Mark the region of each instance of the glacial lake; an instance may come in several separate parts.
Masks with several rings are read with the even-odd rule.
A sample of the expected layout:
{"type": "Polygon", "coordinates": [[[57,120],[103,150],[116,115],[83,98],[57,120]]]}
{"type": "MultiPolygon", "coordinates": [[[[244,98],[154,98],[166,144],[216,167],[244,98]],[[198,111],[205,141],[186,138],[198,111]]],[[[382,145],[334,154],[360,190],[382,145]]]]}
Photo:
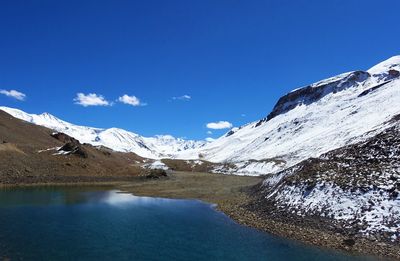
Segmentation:
{"type": "Polygon", "coordinates": [[[305,245],[297,242],[280,238],[249,228],[239,225],[222,213],[215,210],[211,205],[195,200],[176,200],[157,198],[139,197],[104,188],[66,187],[32,187],[16,189],[0,189],[0,260],[7,258],[11,260],[176,260],[266,260],[271,261],[280,260],[336,260],[375,260],[371,258],[355,256],[305,245]]]}

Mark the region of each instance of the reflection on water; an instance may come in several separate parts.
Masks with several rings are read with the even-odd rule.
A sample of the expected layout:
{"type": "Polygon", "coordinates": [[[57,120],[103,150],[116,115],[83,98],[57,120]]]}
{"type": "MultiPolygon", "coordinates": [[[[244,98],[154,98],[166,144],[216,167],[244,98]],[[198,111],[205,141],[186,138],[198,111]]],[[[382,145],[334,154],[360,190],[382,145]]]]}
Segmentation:
{"type": "Polygon", "coordinates": [[[272,261],[289,260],[333,260],[374,260],[370,258],[353,256],[308,246],[292,241],[272,236],[237,224],[226,216],[200,201],[192,200],[178,200],[143,197],[138,197],[107,188],[71,187],[27,187],[29,188],[0,190],[0,260],[7,258],[14,260],[185,260],[264,260],[272,261]]]}
{"type": "MultiPolygon", "coordinates": [[[[29,206],[37,205],[35,206],[46,205],[63,205],[85,203],[89,199],[88,196],[95,197],[96,193],[93,194],[85,192],[82,188],[66,188],[64,189],[60,187],[26,187],[17,189],[13,188],[5,188],[0,191],[0,206],[29,206]]],[[[104,196],[100,192],[97,196],[104,196]]]]}
{"type": "Polygon", "coordinates": [[[118,190],[101,190],[105,188],[97,187],[26,187],[21,189],[9,188],[0,189],[0,206],[3,207],[30,206],[62,205],[85,204],[109,204],[115,206],[122,206],[128,204],[136,205],[145,204],[164,204],[173,203],[177,200],[166,199],[162,198],[142,197],[135,196],[129,193],[125,193],[118,190]]]}
{"type": "Polygon", "coordinates": [[[122,193],[116,190],[112,190],[107,192],[104,196],[97,201],[95,202],[104,203],[105,203],[116,206],[122,206],[126,204],[144,205],[153,204],[175,204],[175,200],[161,198],[143,197],[134,196],[134,195],[127,193],[122,193]]]}

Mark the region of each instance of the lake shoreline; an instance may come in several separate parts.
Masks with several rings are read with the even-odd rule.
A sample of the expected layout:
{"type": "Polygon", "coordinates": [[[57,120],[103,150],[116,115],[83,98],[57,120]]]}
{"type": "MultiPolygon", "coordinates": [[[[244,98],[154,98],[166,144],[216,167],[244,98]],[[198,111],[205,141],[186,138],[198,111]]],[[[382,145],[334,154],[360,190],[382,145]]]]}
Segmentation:
{"type": "Polygon", "coordinates": [[[365,255],[392,260],[400,260],[400,247],[385,243],[386,242],[373,242],[365,238],[357,238],[354,245],[350,246],[343,243],[349,238],[339,233],[331,233],[330,231],[292,224],[274,219],[264,219],[259,213],[249,210],[246,206],[251,200],[247,194],[241,195],[242,199],[239,204],[226,204],[218,205],[217,209],[224,213],[232,219],[242,225],[254,228],[271,234],[290,239],[299,241],[303,243],[325,248],[337,250],[356,255],[365,255]]]}
{"type": "MultiPolygon", "coordinates": [[[[150,186],[144,186],[122,187],[121,189],[139,196],[165,197],[179,199],[198,199],[216,205],[216,209],[224,213],[239,224],[253,228],[285,238],[296,240],[303,243],[320,247],[342,251],[352,254],[359,255],[368,255],[396,260],[400,260],[400,248],[383,242],[373,242],[364,238],[357,238],[355,244],[351,246],[344,244],[348,238],[344,235],[319,229],[282,222],[261,215],[255,211],[251,210],[248,206],[257,199],[252,196],[251,188],[262,181],[261,177],[242,177],[243,182],[235,183],[230,191],[225,191],[226,195],[217,195],[214,193],[201,193],[205,186],[204,184],[209,184],[207,175],[215,177],[226,177],[223,185],[225,188],[231,186],[230,178],[235,179],[240,176],[215,174],[203,174],[198,173],[194,175],[203,175],[204,182],[194,184],[186,179],[189,178],[179,172],[175,172],[175,183],[182,183],[182,188],[178,189],[168,181],[152,181],[150,186]],[[172,190],[167,186],[172,185],[172,190]]],[[[213,185],[214,190],[222,189],[218,186],[213,185]]]]}
{"type": "Polygon", "coordinates": [[[173,172],[168,178],[154,179],[139,178],[137,177],[126,180],[97,180],[73,182],[69,180],[65,182],[50,182],[18,184],[12,184],[0,185],[0,187],[60,186],[103,186],[112,187],[120,190],[125,193],[131,193],[137,196],[155,197],[177,199],[192,199],[199,200],[215,205],[216,210],[220,211],[238,223],[242,225],[257,229],[281,237],[296,240],[306,244],[313,245],[325,248],[338,250],[357,255],[370,255],[378,257],[389,258],[395,260],[400,260],[400,247],[381,242],[375,242],[365,239],[357,239],[353,247],[342,243],[348,238],[343,235],[309,227],[294,224],[264,217],[255,211],[250,210],[248,206],[252,201],[257,200],[250,194],[250,188],[259,183],[263,179],[260,177],[247,177],[232,175],[186,172],[173,172]]]}

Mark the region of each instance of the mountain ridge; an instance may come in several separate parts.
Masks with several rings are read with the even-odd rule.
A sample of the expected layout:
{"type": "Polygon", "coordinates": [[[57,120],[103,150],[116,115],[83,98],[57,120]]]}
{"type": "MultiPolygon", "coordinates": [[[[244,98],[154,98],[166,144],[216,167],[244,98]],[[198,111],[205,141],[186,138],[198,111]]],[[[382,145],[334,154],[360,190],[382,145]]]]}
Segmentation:
{"type": "Polygon", "coordinates": [[[205,160],[217,163],[229,163],[230,168],[219,168],[215,172],[255,175],[274,173],[294,165],[305,159],[318,156],[326,152],[346,145],[364,140],[391,126],[384,124],[392,117],[400,113],[400,106],[395,106],[400,98],[400,56],[394,56],[364,71],[353,71],[337,75],[294,90],[284,95],[279,99],[271,112],[265,118],[232,129],[222,136],[212,142],[185,140],[166,135],[145,138],[132,132],[117,128],[102,129],[75,125],[61,120],[47,113],[39,115],[25,113],[19,110],[5,107],[0,108],[21,119],[66,133],[84,143],[105,146],[117,151],[133,152],[143,157],[156,159],[163,158],[171,158],[187,160],[205,160]]]}

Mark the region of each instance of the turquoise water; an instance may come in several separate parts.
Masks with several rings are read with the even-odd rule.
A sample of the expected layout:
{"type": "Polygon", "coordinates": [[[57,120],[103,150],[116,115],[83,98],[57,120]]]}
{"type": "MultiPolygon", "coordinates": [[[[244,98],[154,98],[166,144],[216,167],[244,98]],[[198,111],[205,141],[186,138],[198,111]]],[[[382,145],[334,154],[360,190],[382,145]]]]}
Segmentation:
{"type": "Polygon", "coordinates": [[[305,260],[374,260],[308,246],[269,235],[237,224],[223,214],[216,211],[208,204],[192,200],[176,200],[141,197],[136,197],[129,194],[122,194],[117,191],[98,188],[59,188],[32,188],[4,190],[0,191],[0,259],[7,258],[14,260],[183,260],[305,260]]]}

